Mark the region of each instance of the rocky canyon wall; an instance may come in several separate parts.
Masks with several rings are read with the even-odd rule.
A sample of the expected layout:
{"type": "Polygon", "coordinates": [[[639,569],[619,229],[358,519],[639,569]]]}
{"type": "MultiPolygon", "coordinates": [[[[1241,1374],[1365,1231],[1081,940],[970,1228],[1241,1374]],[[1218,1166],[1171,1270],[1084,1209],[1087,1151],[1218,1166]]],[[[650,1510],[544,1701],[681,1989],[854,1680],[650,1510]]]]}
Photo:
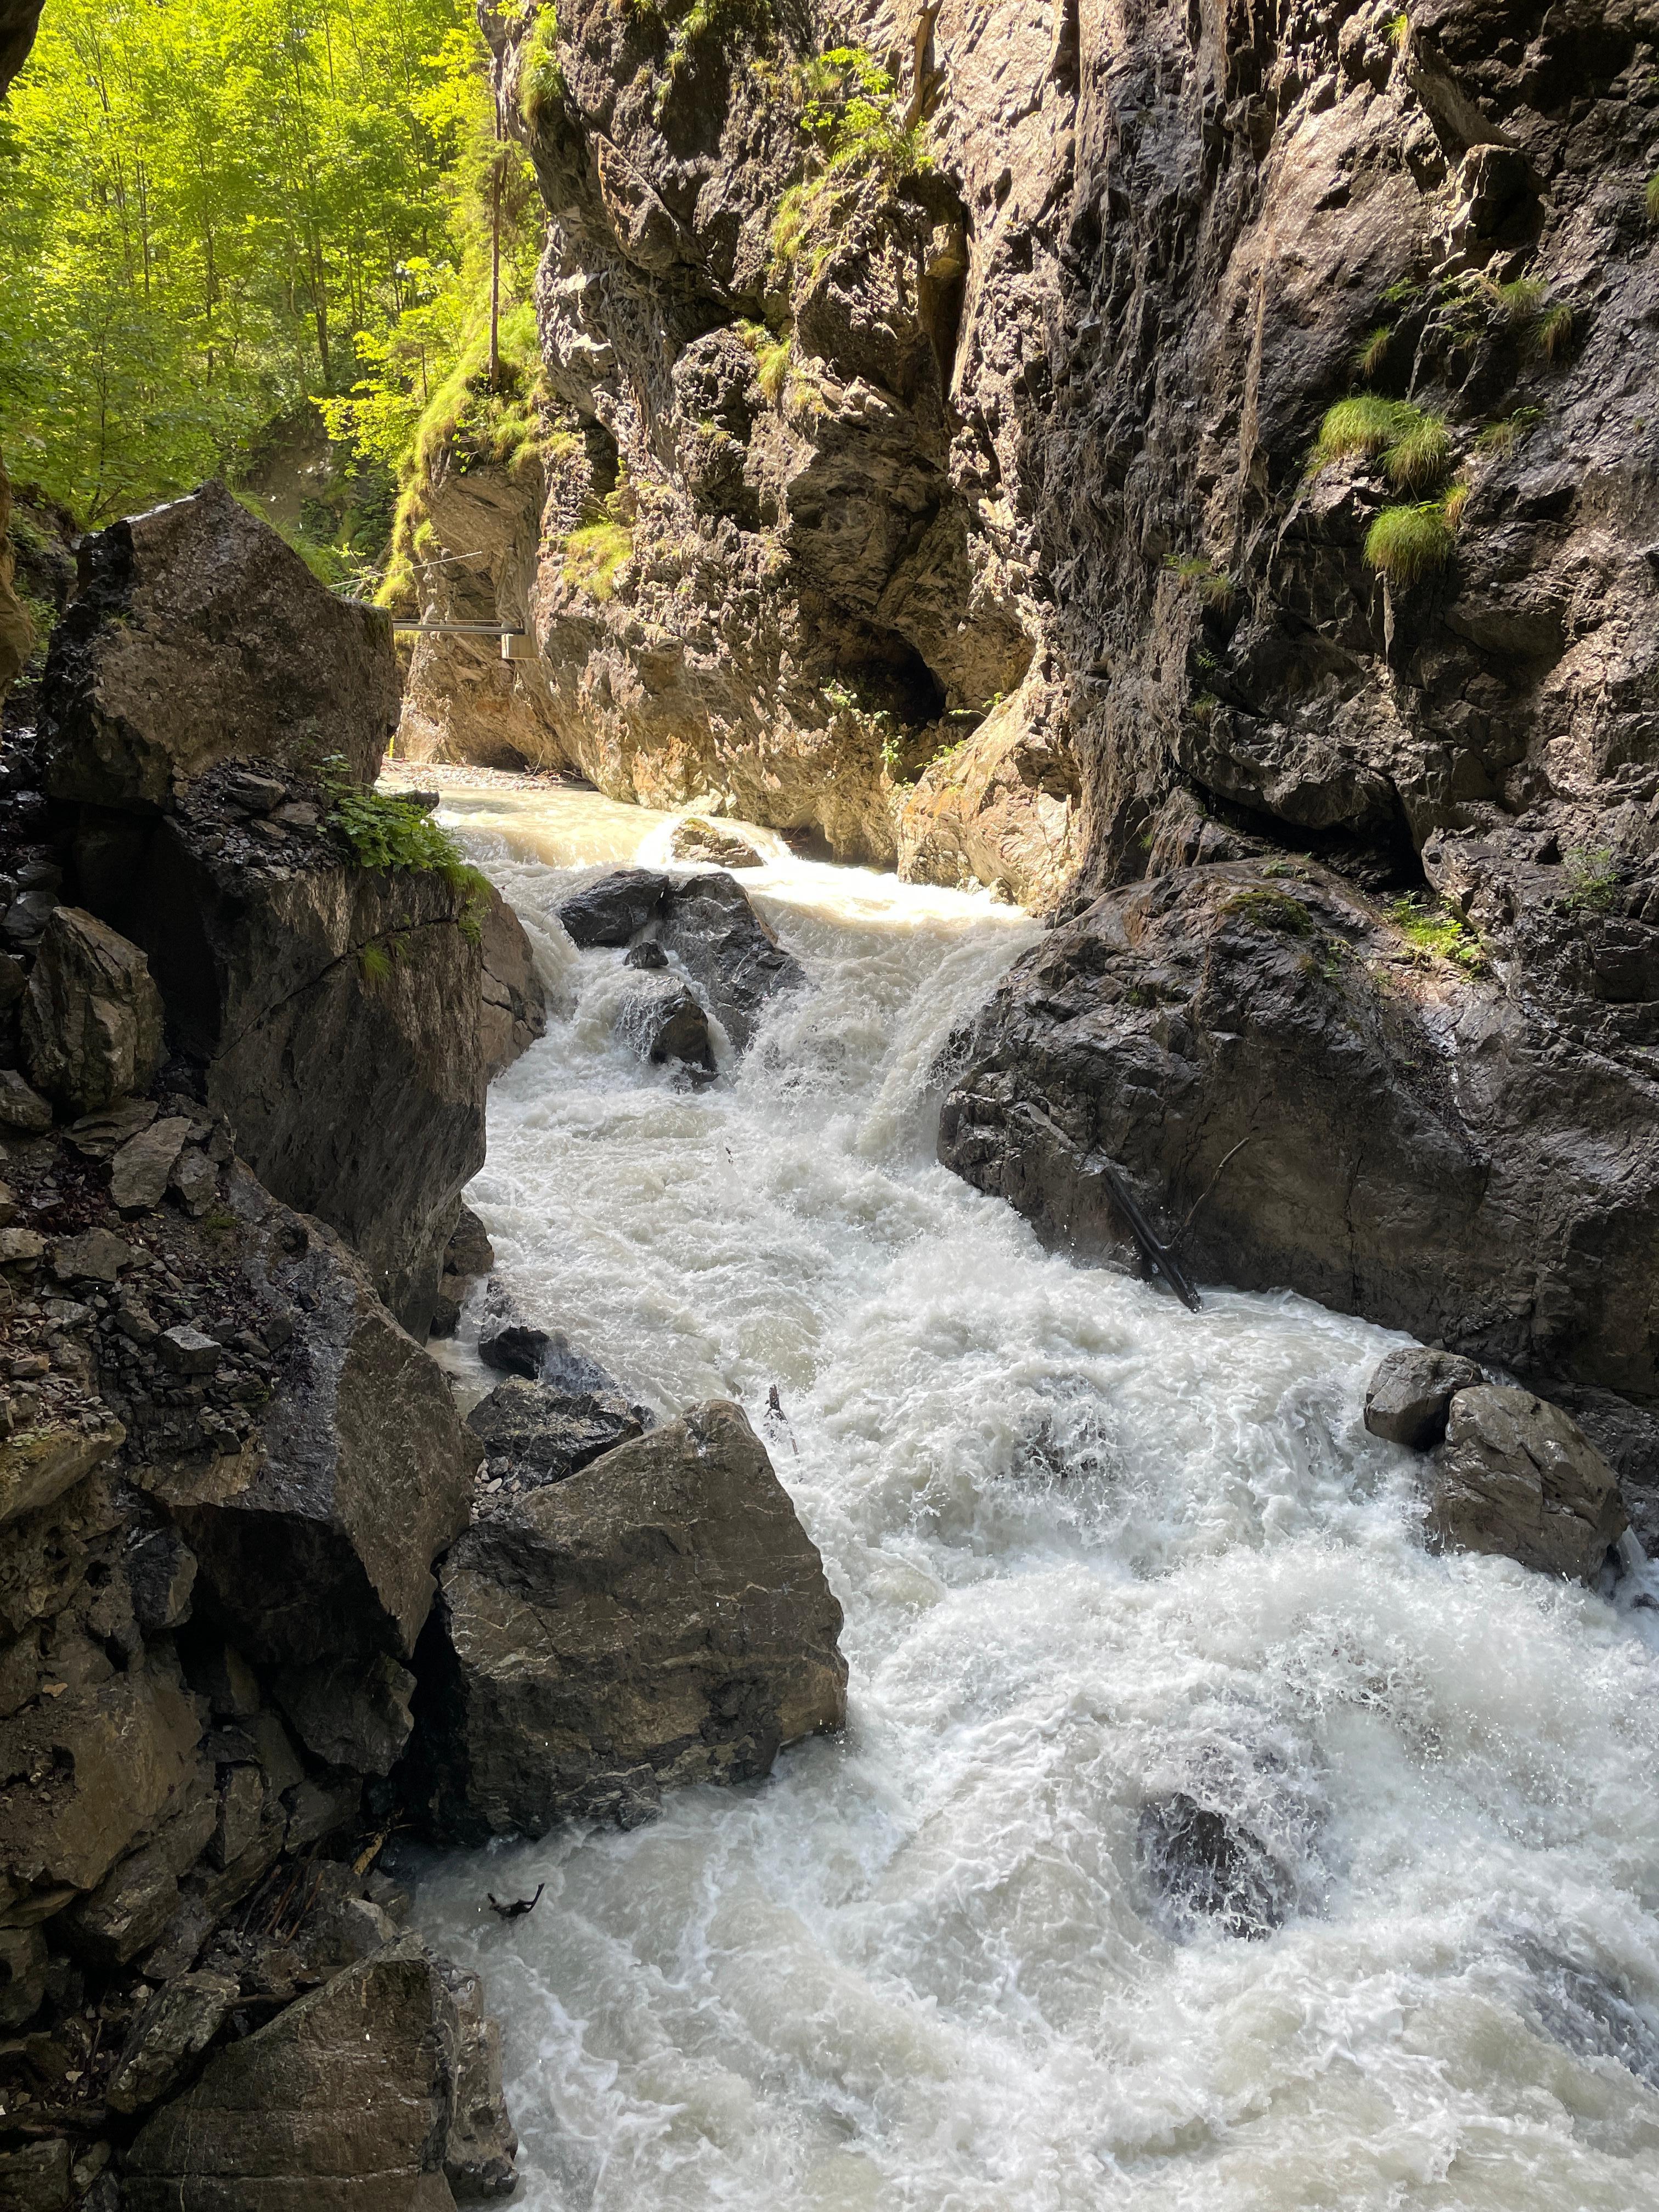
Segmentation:
{"type": "MultiPolygon", "coordinates": [[[[932,9],[569,9],[491,28],[505,109],[530,149],[550,218],[538,290],[543,445],[517,483],[511,556],[480,563],[538,657],[490,694],[522,755],[569,763],[617,796],[726,808],[929,879],[998,883],[1064,918],[1074,934],[1024,963],[955,1057],[944,1156],[1067,1243],[1133,1249],[1097,1170],[1110,1158],[1166,1224],[1187,1221],[1196,1263],[1227,1279],[1289,1285],[1616,1404],[1603,1439],[1649,1468],[1655,1371],[1652,1126],[1659,1029],[1659,390],[1652,350],[1659,307],[1659,9],[1504,0],[1339,6],[962,5],[932,9]]],[[[434,544],[464,553],[471,526],[439,462],[429,485],[434,544]]],[[[469,716],[454,707],[434,741],[469,748],[469,716]]]]}

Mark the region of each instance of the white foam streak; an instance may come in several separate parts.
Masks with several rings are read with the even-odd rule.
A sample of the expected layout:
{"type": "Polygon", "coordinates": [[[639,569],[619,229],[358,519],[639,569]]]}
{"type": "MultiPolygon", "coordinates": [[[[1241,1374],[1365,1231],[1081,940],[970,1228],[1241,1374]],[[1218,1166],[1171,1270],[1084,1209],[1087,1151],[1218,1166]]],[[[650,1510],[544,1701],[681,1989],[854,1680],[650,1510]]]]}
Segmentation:
{"type": "Polygon", "coordinates": [[[1553,1584],[1498,1560],[1431,1559],[1420,1546],[1410,1457],[1364,1434],[1363,1382],[1389,1338],[1292,1298],[1212,1292],[1197,1319],[1148,1287],[1043,1254],[1023,1222],[937,1167],[929,1071],[950,1033],[1036,931],[988,902],[779,859],[748,883],[812,981],[776,1012],[742,1068],[702,1094],[640,1066],[609,1034],[621,956],[574,953],[551,915],[576,866],[627,861],[659,826],[598,800],[518,801],[491,793],[448,810],[524,916],[559,993],[560,1018],[492,1093],[490,1163],[473,1189],[509,1282],[665,1413],[711,1393],[738,1396],[759,1426],[774,1382],[789,1418],[769,1444],[847,1610],[852,1722],[845,1741],[796,1747],[761,1788],[685,1792],[635,1834],[580,1831],[433,1864],[421,1889],[422,1927],[482,1967],[507,2033],[510,2099],[526,2144],[521,2205],[616,2212],[887,2212],[1419,2206],[1626,2212],[1659,2196],[1659,1710],[1645,1613],[1553,1584]],[[1289,1872],[1295,1909],[1268,1942],[1171,1929],[1148,1892],[1135,1841],[1146,1798],[1195,1784],[1249,1820],[1289,1872]],[[482,1894],[546,1880],[537,1914],[501,1927],[482,1894]]]}

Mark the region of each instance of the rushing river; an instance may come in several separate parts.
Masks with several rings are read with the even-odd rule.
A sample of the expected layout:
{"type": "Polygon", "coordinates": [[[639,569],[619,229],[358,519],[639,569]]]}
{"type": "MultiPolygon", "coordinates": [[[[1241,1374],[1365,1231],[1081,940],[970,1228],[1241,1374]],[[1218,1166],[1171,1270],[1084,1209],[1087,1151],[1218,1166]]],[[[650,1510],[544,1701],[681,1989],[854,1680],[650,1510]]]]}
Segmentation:
{"type": "Polygon", "coordinates": [[[583,1830],[424,1863],[416,1917],[429,1937],[481,1967],[504,2030],[526,2212],[1047,2212],[1479,2207],[1495,2212],[1635,2212],[1659,2197],[1659,1613],[1550,1582],[1503,1560],[1427,1556],[1413,1515],[1410,1456],[1363,1431],[1363,1383],[1393,1337],[1291,1297],[1211,1292],[1195,1319],[1162,1291],[1044,1253],[1025,1224],[936,1164],[931,1066],[1037,928],[988,901],[780,858],[746,883],[811,984],[776,1007],[748,1060],[702,1091],[640,1064],[611,1034],[622,955],[574,952],[552,916],[574,882],[663,848],[665,820],[578,793],[453,790],[444,811],[524,917],[557,996],[548,1033],[491,1091],[489,1164],[471,1189],[509,1285],[665,1414],[710,1395],[738,1398],[763,1433],[846,1611],[851,1717],[846,1737],[790,1748],[764,1785],[684,1792],[637,1832],[583,1830]],[[1146,1802],[1183,1788],[1234,1811],[1271,1843],[1291,1886],[1288,1919],[1266,1941],[1173,1922],[1148,1883],[1137,1839],[1146,1802]],[[483,1899],[542,1883],[537,1912],[502,1925],[483,1899]],[[775,1383],[788,1425],[763,1425],[775,1383]]]}

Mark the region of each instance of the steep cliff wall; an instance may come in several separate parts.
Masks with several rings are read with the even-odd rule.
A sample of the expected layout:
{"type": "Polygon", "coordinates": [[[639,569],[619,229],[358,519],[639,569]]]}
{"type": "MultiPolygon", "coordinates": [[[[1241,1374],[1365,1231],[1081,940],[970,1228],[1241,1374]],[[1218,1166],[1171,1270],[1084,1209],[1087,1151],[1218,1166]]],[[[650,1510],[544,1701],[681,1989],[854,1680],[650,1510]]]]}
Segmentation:
{"type": "Polygon", "coordinates": [[[482,550],[540,650],[514,745],[578,765],[609,792],[663,805],[713,793],[739,811],[927,876],[1006,874],[1023,896],[1048,896],[1080,861],[1092,888],[1141,870],[1159,805],[1181,786],[1277,838],[1411,881],[1425,839],[1552,798],[1597,809],[1646,793],[1651,754],[1654,487],[1644,338],[1655,303],[1645,180],[1659,154],[1653,9],[1432,3],[1416,9],[961,5],[926,11],[573,7],[494,29],[506,109],[524,131],[550,214],[538,301],[549,390],[544,480],[520,480],[511,538],[522,549],[540,501],[536,562],[497,560],[440,466],[432,513],[447,554],[482,550]],[[1326,410],[1355,393],[1416,407],[1419,444],[1396,466],[1378,433],[1307,473],[1326,410]],[[1367,533],[1384,508],[1401,508],[1426,574],[1367,564],[1367,533]],[[842,41],[862,58],[830,69],[812,57],[842,41]]]}

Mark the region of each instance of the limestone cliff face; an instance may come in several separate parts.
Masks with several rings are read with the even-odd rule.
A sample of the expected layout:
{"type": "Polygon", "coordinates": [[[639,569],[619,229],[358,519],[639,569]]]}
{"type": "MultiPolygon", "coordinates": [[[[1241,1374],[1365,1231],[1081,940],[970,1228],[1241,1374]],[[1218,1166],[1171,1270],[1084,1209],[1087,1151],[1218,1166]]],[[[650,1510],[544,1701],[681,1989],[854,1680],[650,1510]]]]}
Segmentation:
{"type": "MultiPolygon", "coordinates": [[[[539,664],[513,679],[520,750],[576,763],[609,792],[664,805],[698,797],[928,878],[981,877],[1042,899],[1080,866],[1093,889],[1141,871],[1159,806],[1181,787],[1280,840],[1412,876],[1431,834],[1492,825],[1548,798],[1595,811],[1651,797],[1656,510],[1647,337],[1655,299],[1644,183],[1659,153],[1653,8],[1447,0],[1353,9],[968,5],[801,13],[617,10],[596,3],[563,9],[550,51],[544,25],[495,26],[507,110],[521,120],[550,215],[538,303],[552,404],[545,483],[520,483],[510,562],[489,556],[490,586],[534,630],[539,664]],[[801,118],[814,96],[808,58],[850,40],[891,70],[895,120],[921,109],[929,167],[872,163],[823,191],[801,118]],[[1324,410],[1360,388],[1431,415],[1439,456],[1402,493],[1364,453],[1306,474],[1324,410]],[[1387,505],[1426,506],[1456,484],[1449,558],[1418,584],[1385,580],[1363,558],[1369,526],[1387,505]]],[[[447,552],[490,542],[440,469],[434,519],[447,552]]]]}

